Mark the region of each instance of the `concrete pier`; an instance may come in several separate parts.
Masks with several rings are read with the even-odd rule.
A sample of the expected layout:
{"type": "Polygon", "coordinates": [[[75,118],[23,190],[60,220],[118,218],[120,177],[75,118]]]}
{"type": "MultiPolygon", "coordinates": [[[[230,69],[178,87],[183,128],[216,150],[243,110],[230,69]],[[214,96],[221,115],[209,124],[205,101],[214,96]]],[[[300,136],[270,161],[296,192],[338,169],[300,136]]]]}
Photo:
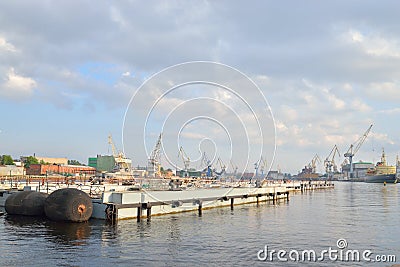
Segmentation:
{"type": "MultiPolygon", "coordinates": [[[[289,194],[298,192],[302,193],[306,191],[333,188],[334,184],[328,181],[296,181],[284,182],[264,181],[262,187],[231,187],[197,188],[177,191],[159,190],[143,190],[145,189],[131,191],[129,187],[125,187],[113,185],[96,185],[92,186],[86,185],[76,185],[76,188],[84,191],[91,195],[95,192],[98,197],[92,198],[93,208],[92,218],[104,219],[114,222],[123,219],[136,219],[140,221],[144,218],[150,219],[153,216],[185,212],[190,212],[197,211],[199,216],[203,216],[203,210],[220,207],[229,207],[233,210],[235,205],[240,205],[252,203],[272,202],[272,204],[276,204],[280,200],[284,200],[289,201],[289,194]]],[[[25,190],[31,190],[44,192],[57,190],[61,187],[56,184],[46,184],[46,186],[25,185],[25,190]]],[[[11,189],[0,191],[0,206],[4,206],[6,198],[16,191],[11,189]]],[[[65,185],[72,188],[74,185],[65,185]]]]}
{"type": "MultiPolygon", "coordinates": [[[[258,188],[227,188],[201,189],[177,191],[149,191],[145,190],[136,192],[104,192],[102,201],[104,206],[112,206],[115,213],[112,217],[113,220],[130,219],[136,218],[138,222],[143,218],[148,218],[161,215],[192,211],[197,211],[200,217],[203,213],[203,210],[220,207],[229,207],[233,210],[235,205],[254,203],[258,204],[262,202],[271,201],[274,205],[280,200],[284,200],[289,201],[289,192],[302,192],[309,190],[325,189],[334,187],[333,183],[324,181],[302,182],[297,181],[292,183],[280,184],[273,184],[258,188]],[[147,210],[146,214],[143,214],[143,209],[147,210]]],[[[93,216],[94,218],[105,219],[105,215],[100,212],[96,212],[93,216]]]]}

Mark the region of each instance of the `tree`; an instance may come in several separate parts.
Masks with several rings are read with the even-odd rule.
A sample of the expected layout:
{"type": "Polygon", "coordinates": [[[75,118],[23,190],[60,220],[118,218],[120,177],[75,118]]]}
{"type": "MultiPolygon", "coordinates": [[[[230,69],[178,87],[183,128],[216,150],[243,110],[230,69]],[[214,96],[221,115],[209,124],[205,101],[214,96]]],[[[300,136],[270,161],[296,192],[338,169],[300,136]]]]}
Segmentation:
{"type": "Polygon", "coordinates": [[[76,160],[68,160],[68,165],[78,165],[82,166],[85,165],[76,160]]]}
{"type": "Polygon", "coordinates": [[[29,168],[31,164],[39,164],[39,163],[38,159],[32,156],[30,156],[26,158],[24,166],[25,168],[29,168]]]}
{"type": "Polygon", "coordinates": [[[0,163],[2,165],[14,165],[14,162],[11,156],[9,155],[4,155],[0,157],[1,158],[0,163]]]}

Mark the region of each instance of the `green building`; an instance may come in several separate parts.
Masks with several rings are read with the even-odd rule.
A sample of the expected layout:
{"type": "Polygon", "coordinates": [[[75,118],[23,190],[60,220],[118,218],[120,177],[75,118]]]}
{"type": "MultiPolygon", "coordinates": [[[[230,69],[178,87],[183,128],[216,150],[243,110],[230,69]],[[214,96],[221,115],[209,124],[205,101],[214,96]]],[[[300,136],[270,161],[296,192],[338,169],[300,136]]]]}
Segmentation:
{"type": "Polygon", "coordinates": [[[101,155],[97,155],[97,157],[96,158],[92,157],[88,159],[88,165],[92,167],[96,168],[96,171],[101,172],[112,172],[116,164],[115,159],[113,156],[101,155]]]}
{"type": "Polygon", "coordinates": [[[187,172],[184,170],[178,170],[177,175],[180,177],[201,177],[202,175],[201,171],[193,170],[188,170],[187,172]]]}
{"type": "Polygon", "coordinates": [[[96,158],[94,157],[90,157],[92,158],[88,158],[88,166],[96,168],[97,171],[97,156],[96,158]]]}

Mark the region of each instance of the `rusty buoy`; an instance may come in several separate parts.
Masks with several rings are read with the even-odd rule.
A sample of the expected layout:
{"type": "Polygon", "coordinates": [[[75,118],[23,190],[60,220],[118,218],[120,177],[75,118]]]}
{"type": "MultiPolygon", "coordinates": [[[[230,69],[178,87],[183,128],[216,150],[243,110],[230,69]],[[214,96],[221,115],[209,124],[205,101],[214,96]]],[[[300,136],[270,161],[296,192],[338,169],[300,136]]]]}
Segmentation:
{"type": "Polygon", "coordinates": [[[34,191],[21,191],[12,194],[6,199],[5,204],[5,209],[8,214],[15,215],[38,216],[44,215],[44,205],[45,201],[48,196],[47,194],[34,191]]]}
{"type": "Polygon", "coordinates": [[[50,219],[56,221],[83,222],[89,220],[92,214],[93,206],[91,198],[84,192],[80,190],[72,188],[63,188],[55,191],[49,195],[45,202],[44,208],[46,216],[50,219]]]}

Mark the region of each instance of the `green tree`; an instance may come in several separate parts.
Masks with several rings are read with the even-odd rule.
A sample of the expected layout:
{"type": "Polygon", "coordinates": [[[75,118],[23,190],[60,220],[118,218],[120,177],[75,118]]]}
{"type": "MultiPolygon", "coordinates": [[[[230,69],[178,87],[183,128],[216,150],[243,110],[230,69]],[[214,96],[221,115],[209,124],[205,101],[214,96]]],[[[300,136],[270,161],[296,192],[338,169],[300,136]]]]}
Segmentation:
{"type": "Polygon", "coordinates": [[[3,165],[14,165],[14,162],[11,156],[9,155],[5,155],[1,156],[0,164],[3,165]]]}
{"type": "Polygon", "coordinates": [[[31,164],[39,164],[39,163],[38,159],[32,156],[30,156],[26,158],[24,166],[25,168],[29,168],[31,164]]]}
{"type": "Polygon", "coordinates": [[[78,165],[82,166],[85,165],[76,160],[68,160],[68,165],[78,165]]]}

